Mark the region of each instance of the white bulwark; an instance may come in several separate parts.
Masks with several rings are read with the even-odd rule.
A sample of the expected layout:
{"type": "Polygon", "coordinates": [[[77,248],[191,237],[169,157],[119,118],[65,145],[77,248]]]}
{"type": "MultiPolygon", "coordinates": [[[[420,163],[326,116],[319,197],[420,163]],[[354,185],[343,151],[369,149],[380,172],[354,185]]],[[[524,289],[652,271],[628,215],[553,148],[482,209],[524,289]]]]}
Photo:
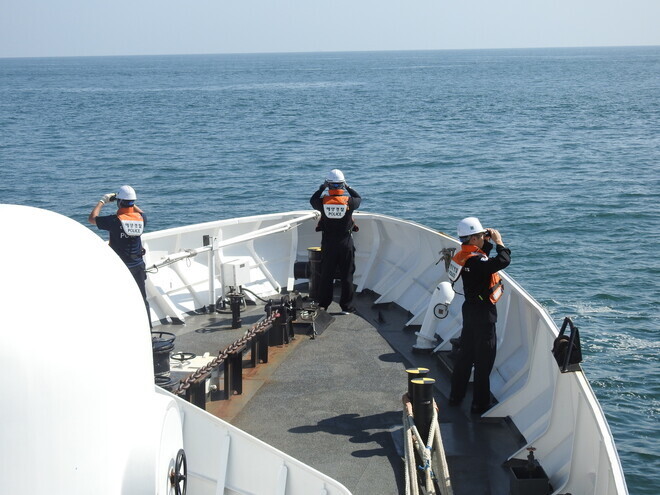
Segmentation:
{"type": "MultiPolygon", "coordinates": [[[[350,492],[338,482],[154,385],[151,336],[142,298],[129,270],[101,238],[89,229],[62,215],[27,207],[0,204],[0,220],[13,239],[0,241],[1,300],[4,308],[3,342],[0,348],[3,406],[0,436],[2,493],[116,494],[120,493],[173,494],[169,476],[182,449],[188,458],[188,494],[258,493],[343,495],[350,492]],[[30,318],[36,307],[43,318],[30,318]],[[67,243],[47,241],[66,237],[67,243]],[[107,344],[120,341],[121,349],[107,344]],[[113,366],[128,361],[132,366],[113,366]],[[72,239],[78,249],[70,249],[72,239]]],[[[490,384],[499,404],[484,415],[510,418],[535,453],[557,494],[620,495],[628,494],[618,455],[606,419],[582,371],[561,373],[550,350],[559,330],[544,309],[511,278],[501,272],[508,289],[498,304],[498,352],[490,384]]],[[[222,264],[241,262],[240,280],[253,294],[265,298],[294,287],[294,263],[307,259],[307,248],[318,245],[317,212],[298,211],[209,222],[142,235],[147,266],[162,265],[148,276],[147,288],[152,320],[185,319],[187,313],[208,303],[225,291],[222,264]],[[203,246],[204,235],[213,243],[203,246]]],[[[394,303],[412,314],[406,325],[424,325],[424,337],[430,345],[449,346],[449,340],[461,332],[462,280],[455,282],[456,297],[439,296],[447,277],[444,263],[438,263],[440,251],[460,247],[457,239],[415,223],[381,215],[355,213],[361,232],[355,236],[357,291],[369,290],[379,295],[375,303],[394,303]]],[[[527,451],[510,452],[512,458],[525,459],[527,451]]]]}

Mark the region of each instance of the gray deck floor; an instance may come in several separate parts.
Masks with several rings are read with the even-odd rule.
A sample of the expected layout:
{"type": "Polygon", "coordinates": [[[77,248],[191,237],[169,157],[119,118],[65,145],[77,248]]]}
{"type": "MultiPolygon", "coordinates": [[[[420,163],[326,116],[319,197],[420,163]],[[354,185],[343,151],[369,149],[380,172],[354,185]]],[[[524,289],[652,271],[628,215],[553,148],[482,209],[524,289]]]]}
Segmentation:
{"type": "MultiPolygon", "coordinates": [[[[356,296],[357,315],[340,315],[336,302],[328,309],[335,319],[328,328],[314,339],[299,334],[293,343],[271,350],[271,361],[245,373],[243,395],[207,404],[207,409],[238,427],[339,481],[356,494],[403,494],[403,465],[393,439],[401,434],[402,396],[407,390],[406,367],[423,366],[430,368],[429,377],[436,379],[435,398],[439,408],[439,420],[455,495],[499,495],[509,493],[508,471],[501,464],[523,445],[523,440],[512,425],[506,420],[485,421],[469,413],[469,395],[461,408],[448,408],[449,372],[435,356],[412,354],[411,347],[415,340],[414,330],[403,328],[410,315],[394,304],[374,306],[375,294],[363,293],[356,296]]],[[[232,330],[230,315],[218,313],[188,317],[184,325],[164,325],[154,328],[176,334],[175,351],[193,352],[200,355],[207,351],[213,355],[243,335],[250,326],[264,315],[263,306],[251,307],[244,313],[242,329],[232,330]]]]}

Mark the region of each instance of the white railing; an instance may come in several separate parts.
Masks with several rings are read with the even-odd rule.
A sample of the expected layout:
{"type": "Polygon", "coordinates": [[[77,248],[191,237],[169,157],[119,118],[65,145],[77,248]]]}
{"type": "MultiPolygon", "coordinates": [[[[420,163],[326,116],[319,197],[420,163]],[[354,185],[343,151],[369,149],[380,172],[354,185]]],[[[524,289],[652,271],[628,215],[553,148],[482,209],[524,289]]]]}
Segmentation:
{"type": "Polygon", "coordinates": [[[227,285],[222,278],[221,266],[231,261],[242,261],[248,265],[250,282],[245,287],[259,296],[278,294],[282,287],[293,288],[293,264],[297,257],[299,226],[304,223],[311,236],[318,212],[302,211],[217,221],[151,233],[143,236],[144,245],[147,251],[146,260],[148,272],[147,291],[152,313],[152,321],[168,318],[185,319],[187,313],[206,306],[215,304],[217,298],[226,293],[227,285]],[[204,246],[204,236],[211,242],[204,246]]]}
{"type": "MultiPolygon", "coordinates": [[[[621,465],[604,415],[582,371],[561,374],[550,350],[558,329],[545,310],[511,278],[503,273],[506,289],[504,297],[498,304],[498,352],[491,380],[493,393],[500,403],[484,416],[509,416],[530,445],[537,449],[535,453],[557,493],[567,492],[594,495],[620,495],[628,493],[621,465]]],[[[261,297],[278,294],[282,288],[293,289],[293,266],[296,261],[307,261],[307,248],[320,245],[320,234],[315,231],[317,214],[308,210],[219,221],[148,234],[144,238],[148,253],[147,263],[151,266],[180,255],[182,260],[160,268],[149,276],[147,286],[153,319],[170,318],[184,319],[187,312],[204,306],[218,296],[209,280],[211,272],[219,292],[226,289],[219,266],[233,260],[242,260],[249,265],[249,282],[244,286],[261,297]],[[216,249],[186,258],[184,253],[201,249],[204,235],[216,240],[216,249]]],[[[439,261],[442,249],[458,247],[458,242],[446,235],[415,223],[381,215],[358,213],[354,216],[360,229],[354,236],[356,248],[356,271],[354,280],[358,291],[371,290],[378,294],[377,303],[395,303],[413,314],[407,325],[422,325],[434,288],[446,277],[444,263],[439,261]]],[[[450,338],[460,334],[462,322],[460,308],[463,299],[459,293],[450,306],[448,317],[436,323],[435,333],[443,340],[440,347],[446,349],[450,338]]],[[[511,455],[516,458],[524,458],[524,449],[511,455]]],[[[455,289],[462,293],[460,280],[455,289]]]]}

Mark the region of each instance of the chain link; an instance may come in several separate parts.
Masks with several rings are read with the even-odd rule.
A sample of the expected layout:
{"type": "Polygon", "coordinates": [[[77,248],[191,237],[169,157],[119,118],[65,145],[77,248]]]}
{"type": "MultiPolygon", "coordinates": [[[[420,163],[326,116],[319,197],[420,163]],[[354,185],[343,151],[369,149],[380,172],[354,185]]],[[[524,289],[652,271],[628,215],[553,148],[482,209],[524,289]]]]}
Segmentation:
{"type": "Polygon", "coordinates": [[[177,389],[174,394],[183,397],[191,385],[210,374],[212,370],[222,364],[229,356],[249,343],[258,335],[266,331],[280,315],[278,312],[273,312],[272,315],[258,322],[241,338],[237,340],[219,352],[218,356],[204,366],[182,379],[179,384],[177,389]]]}

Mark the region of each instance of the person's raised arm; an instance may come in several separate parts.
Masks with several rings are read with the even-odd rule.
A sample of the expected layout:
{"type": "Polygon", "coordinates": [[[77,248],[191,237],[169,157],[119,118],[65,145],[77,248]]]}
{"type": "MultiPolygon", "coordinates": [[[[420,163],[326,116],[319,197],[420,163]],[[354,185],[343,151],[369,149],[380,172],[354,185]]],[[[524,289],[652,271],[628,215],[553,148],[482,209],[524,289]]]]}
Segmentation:
{"type": "Polygon", "coordinates": [[[353,205],[353,209],[358,209],[361,203],[361,197],[357,191],[346,184],[345,186],[346,190],[349,194],[351,196],[353,205]]]}
{"type": "Polygon", "coordinates": [[[326,183],[324,183],[319,186],[318,190],[314,193],[310,199],[310,203],[313,208],[320,211],[322,210],[322,204],[321,195],[326,188],[326,183]]]}
{"type": "Polygon", "coordinates": [[[88,222],[96,226],[96,219],[99,215],[104,205],[109,202],[115,201],[116,197],[116,193],[109,193],[102,196],[102,197],[94,207],[88,217],[88,222]]]}

